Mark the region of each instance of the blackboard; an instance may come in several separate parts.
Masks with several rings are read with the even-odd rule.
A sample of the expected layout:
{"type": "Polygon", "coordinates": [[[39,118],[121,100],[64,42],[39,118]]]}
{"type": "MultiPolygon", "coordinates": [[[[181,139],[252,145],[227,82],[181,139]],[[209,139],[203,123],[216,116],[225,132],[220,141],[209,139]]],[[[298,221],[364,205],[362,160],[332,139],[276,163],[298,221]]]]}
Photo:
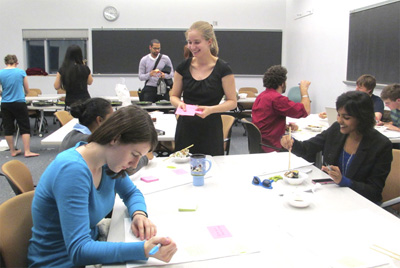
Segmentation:
{"type": "Polygon", "coordinates": [[[370,74],[375,76],[378,84],[388,84],[400,82],[400,2],[392,2],[384,5],[376,6],[363,10],[357,11],[350,13],[349,38],[347,72],[347,81],[356,81],[359,76],[363,74],[370,74]]]}
{"type": "MultiPolygon", "coordinates": [[[[172,30],[118,29],[92,29],[93,74],[137,74],[140,60],[143,56],[149,53],[149,42],[153,39],[158,39],[161,44],[161,53],[169,56],[173,64],[174,68],[184,60],[183,55],[183,48],[186,43],[185,34],[185,29],[172,30]]],[[[219,57],[229,63],[232,69],[235,74],[252,75],[262,75],[270,66],[274,65],[281,64],[282,52],[282,31],[234,30],[216,30],[216,34],[220,50],[219,57]]]]}

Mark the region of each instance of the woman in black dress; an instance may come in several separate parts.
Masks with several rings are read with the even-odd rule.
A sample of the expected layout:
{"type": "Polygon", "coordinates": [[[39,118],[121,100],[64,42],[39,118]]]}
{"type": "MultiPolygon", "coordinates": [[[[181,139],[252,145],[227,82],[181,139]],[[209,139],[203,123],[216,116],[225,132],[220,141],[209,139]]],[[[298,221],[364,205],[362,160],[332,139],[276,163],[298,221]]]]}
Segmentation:
{"type": "Polygon", "coordinates": [[[84,64],[83,59],[82,51],[80,47],[76,45],[72,45],[68,47],[63,63],[57,73],[56,80],[54,84],[55,89],[64,89],[66,92],[66,97],[65,102],[67,111],[69,108],[74,102],[79,101],[84,101],[90,98],[87,85],[92,85],[93,79],[89,67],[84,64]]]}
{"type": "Polygon", "coordinates": [[[234,109],[237,105],[234,76],[231,69],[227,63],[217,57],[218,53],[218,44],[212,27],[209,23],[202,21],[197,21],[185,33],[189,49],[193,55],[179,65],[175,72],[173,89],[171,91],[171,102],[175,107],[186,110],[186,104],[197,105],[200,113],[193,116],[180,116],[178,119],[175,138],[175,149],[180,150],[192,144],[191,153],[200,153],[212,155],[224,155],[222,123],[220,113],[234,109]],[[220,104],[221,100],[224,95],[226,96],[226,101],[220,104]],[[183,94],[183,102],[181,99],[183,94]]]}

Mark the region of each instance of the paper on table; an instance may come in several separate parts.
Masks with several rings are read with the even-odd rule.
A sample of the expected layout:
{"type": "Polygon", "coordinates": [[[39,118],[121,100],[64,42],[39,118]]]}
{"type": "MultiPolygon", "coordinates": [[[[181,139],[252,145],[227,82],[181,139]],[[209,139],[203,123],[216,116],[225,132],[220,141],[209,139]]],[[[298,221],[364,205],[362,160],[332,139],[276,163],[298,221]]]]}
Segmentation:
{"type": "Polygon", "coordinates": [[[197,111],[198,106],[194,105],[192,105],[186,104],[186,111],[182,111],[184,110],[179,107],[177,109],[175,114],[185,116],[194,116],[196,114],[200,114],[203,112],[201,111],[197,111]]]}
{"type": "MultiPolygon", "coordinates": [[[[227,231],[230,226],[219,225],[211,226],[206,226],[206,223],[195,217],[181,217],[178,226],[175,221],[165,221],[157,227],[157,236],[165,236],[172,237],[179,249],[168,264],[184,263],[198,261],[221,258],[259,252],[258,250],[251,249],[252,243],[237,234],[233,231],[229,232],[230,236],[215,238],[213,232],[213,228],[222,226],[227,231]],[[182,226],[187,226],[183,230],[182,226]]],[[[146,263],[140,262],[131,262],[126,264],[126,267],[158,266],[167,264],[154,258],[150,258],[146,263]]],[[[125,235],[125,242],[135,242],[140,241],[132,234],[131,227],[131,221],[128,217],[124,219],[125,235]]]]}

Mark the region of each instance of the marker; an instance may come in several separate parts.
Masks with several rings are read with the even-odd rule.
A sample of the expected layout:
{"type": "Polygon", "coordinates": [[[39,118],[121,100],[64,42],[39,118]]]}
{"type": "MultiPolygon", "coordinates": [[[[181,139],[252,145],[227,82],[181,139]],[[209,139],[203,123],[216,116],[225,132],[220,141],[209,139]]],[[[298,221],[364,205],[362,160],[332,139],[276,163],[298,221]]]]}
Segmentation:
{"type": "Polygon", "coordinates": [[[156,254],[161,246],[161,245],[159,242],[157,245],[150,250],[149,255],[153,255],[156,254]]]}

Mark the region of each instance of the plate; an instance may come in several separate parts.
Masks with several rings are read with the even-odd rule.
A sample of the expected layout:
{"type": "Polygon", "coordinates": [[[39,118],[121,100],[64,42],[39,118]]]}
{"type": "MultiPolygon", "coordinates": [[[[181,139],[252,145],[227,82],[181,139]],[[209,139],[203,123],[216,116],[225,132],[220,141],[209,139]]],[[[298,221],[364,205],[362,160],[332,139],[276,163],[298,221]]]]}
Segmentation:
{"type": "Polygon", "coordinates": [[[171,102],[169,101],[158,101],[157,100],[156,105],[171,105],[171,102]]]}
{"type": "Polygon", "coordinates": [[[299,178],[289,178],[284,175],[284,173],[279,174],[283,177],[283,180],[289,184],[294,185],[298,185],[303,183],[306,178],[307,180],[308,176],[308,175],[302,172],[299,172],[299,178]]]}
{"type": "Polygon", "coordinates": [[[149,101],[140,101],[138,102],[134,102],[134,104],[135,104],[143,106],[150,105],[153,103],[149,101]]]}
{"type": "Polygon", "coordinates": [[[311,203],[313,199],[313,195],[312,193],[302,192],[296,192],[292,193],[287,196],[287,200],[290,205],[294,207],[301,208],[303,208],[308,207],[311,203]]]}
{"type": "Polygon", "coordinates": [[[40,101],[36,102],[33,102],[32,105],[36,107],[51,106],[55,103],[52,102],[40,101]]]}

